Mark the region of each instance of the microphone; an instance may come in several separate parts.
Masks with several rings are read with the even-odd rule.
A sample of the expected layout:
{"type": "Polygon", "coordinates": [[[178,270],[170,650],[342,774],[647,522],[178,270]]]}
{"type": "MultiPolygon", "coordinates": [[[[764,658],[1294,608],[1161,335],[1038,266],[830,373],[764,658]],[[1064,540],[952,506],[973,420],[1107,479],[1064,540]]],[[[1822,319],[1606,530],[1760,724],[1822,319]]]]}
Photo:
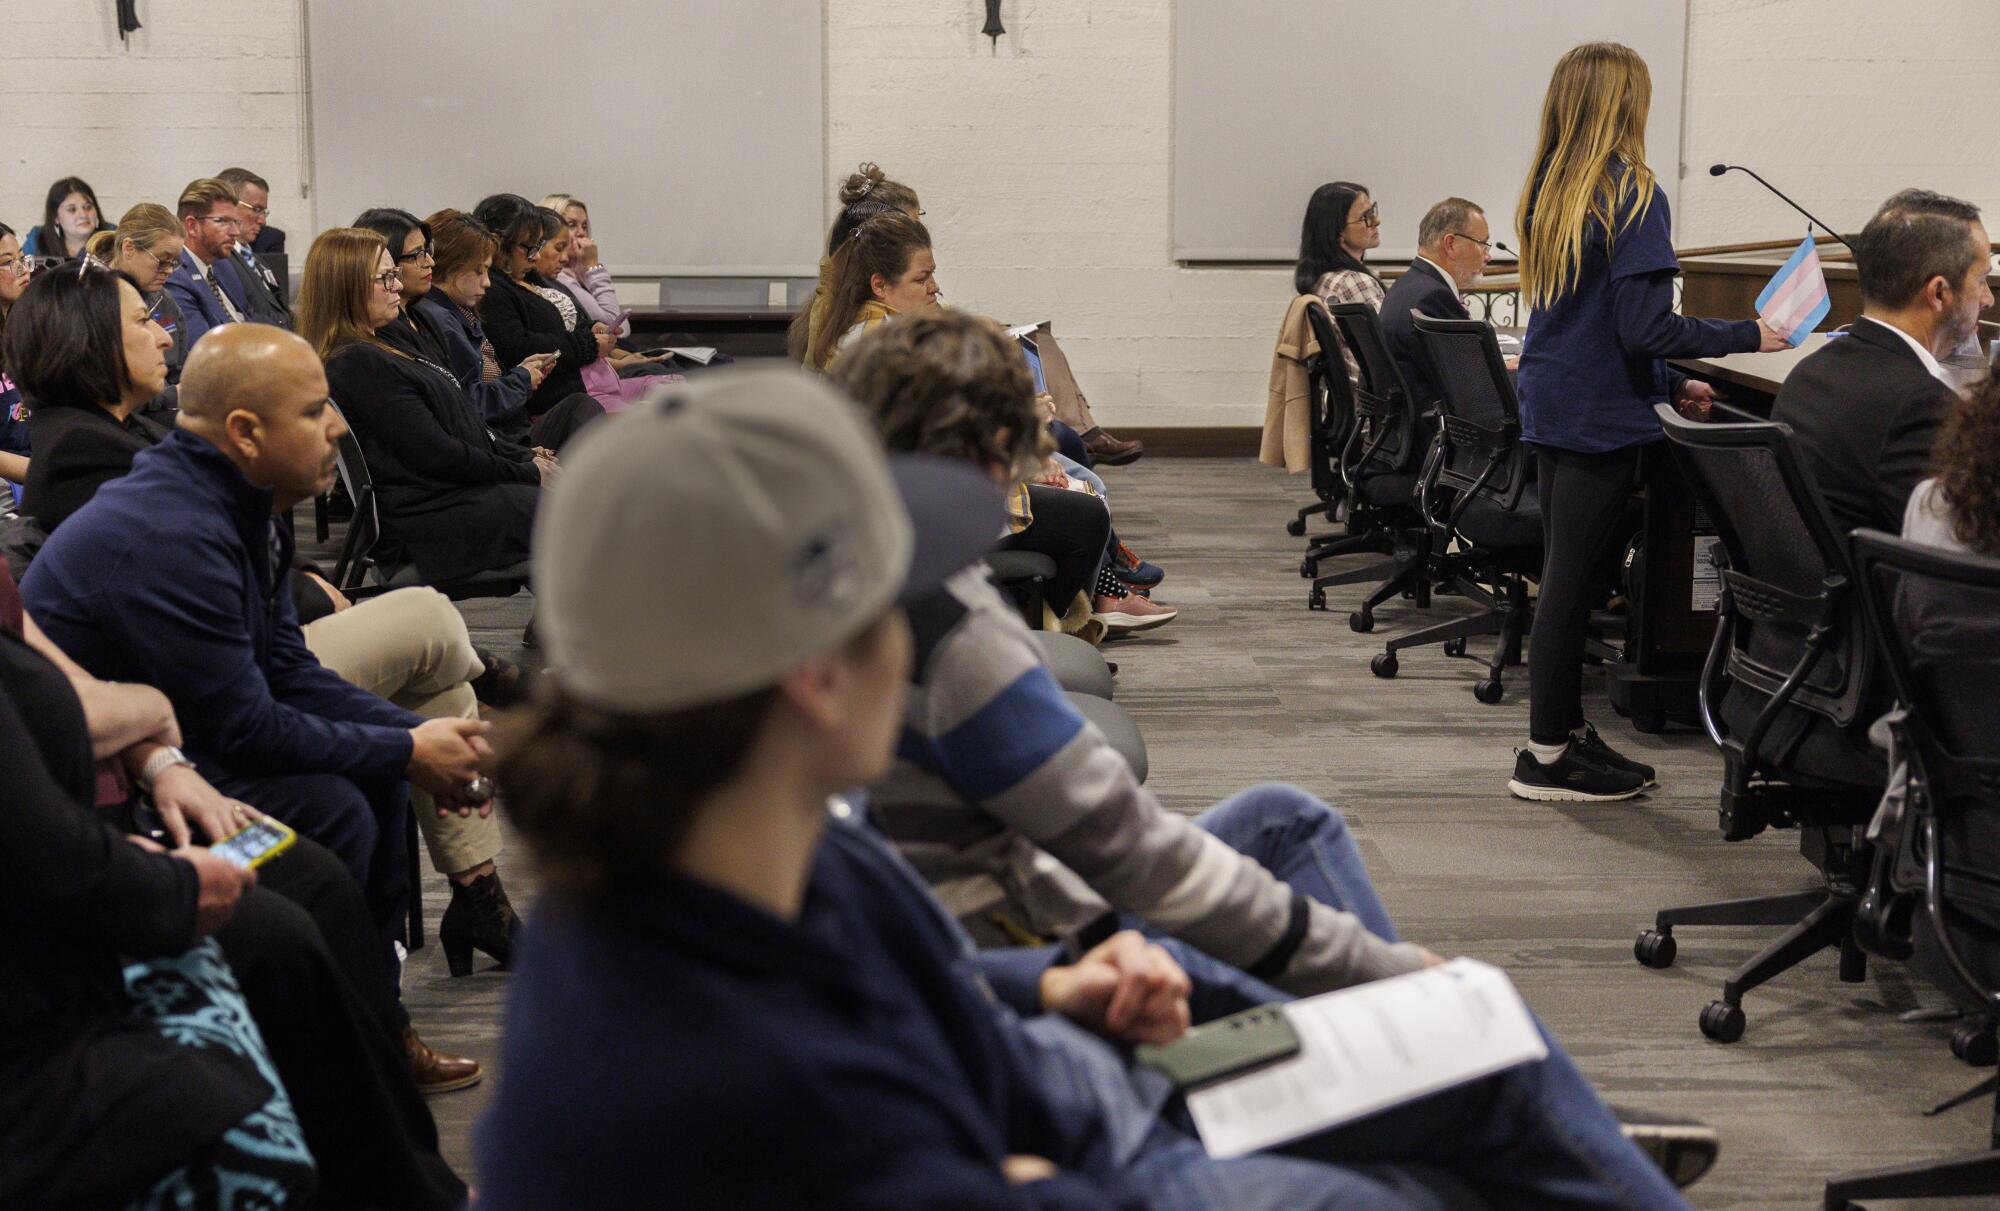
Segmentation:
{"type": "Polygon", "coordinates": [[[1810,223],[1817,226],[1838,242],[1849,248],[1851,254],[1855,250],[1834,228],[1813,215],[1750,168],[1738,165],[1717,163],[1710,166],[1709,171],[1710,176],[1720,177],[1731,171],[1745,173],[1782,201],[1808,219],[1810,223]]]}

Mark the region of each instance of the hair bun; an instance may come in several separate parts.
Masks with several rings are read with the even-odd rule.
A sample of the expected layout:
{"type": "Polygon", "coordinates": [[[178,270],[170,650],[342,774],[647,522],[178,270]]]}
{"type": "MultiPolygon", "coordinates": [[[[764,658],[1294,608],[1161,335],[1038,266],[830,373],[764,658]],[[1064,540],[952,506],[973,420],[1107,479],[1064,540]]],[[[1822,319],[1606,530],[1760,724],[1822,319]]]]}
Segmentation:
{"type": "Polygon", "coordinates": [[[851,204],[868,196],[875,187],[886,179],[886,174],[874,162],[862,162],[855,173],[850,175],[843,184],[839,192],[839,196],[843,204],[851,204]]]}

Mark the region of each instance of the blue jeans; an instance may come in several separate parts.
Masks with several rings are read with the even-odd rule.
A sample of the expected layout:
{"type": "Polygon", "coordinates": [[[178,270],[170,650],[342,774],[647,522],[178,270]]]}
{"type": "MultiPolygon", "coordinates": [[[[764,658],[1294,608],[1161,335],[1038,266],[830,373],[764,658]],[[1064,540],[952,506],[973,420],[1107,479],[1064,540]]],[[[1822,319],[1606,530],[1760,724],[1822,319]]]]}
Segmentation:
{"type": "MultiPolygon", "coordinates": [[[[1126,1171],[1131,1180],[1160,1211],[1221,1207],[1236,1211],[1461,1211],[1467,1207],[1657,1211],[1688,1207],[1658,1168],[1622,1137],[1616,1121],[1557,1042],[1543,1029],[1549,1057],[1331,1130],[1275,1151],[1223,1161],[1209,1159],[1181,1113],[1161,1118],[1126,1171]]],[[[1303,894],[1358,916],[1374,933],[1394,941],[1396,935],[1340,814],[1297,787],[1268,785],[1248,789],[1203,813],[1196,822],[1303,894]]],[[[1197,1021],[1290,996],[1175,940],[1161,939],[1195,980],[1197,1021]]]]}

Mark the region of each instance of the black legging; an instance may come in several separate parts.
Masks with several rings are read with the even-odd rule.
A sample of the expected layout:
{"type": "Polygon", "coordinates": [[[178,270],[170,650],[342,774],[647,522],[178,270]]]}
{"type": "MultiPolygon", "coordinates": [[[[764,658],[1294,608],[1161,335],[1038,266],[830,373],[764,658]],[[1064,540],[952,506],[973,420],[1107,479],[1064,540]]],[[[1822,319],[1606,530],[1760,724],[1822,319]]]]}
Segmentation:
{"type": "Polygon", "coordinates": [[[1542,744],[1561,744],[1585,722],[1581,700],[1582,667],[1589,613],[1602,588],[1599,574],[1624,516],[1634,481],[1641,446],[1599,453],[1586,453],[1536,445],[1545,558],[1529,646],[1530,740],[1542,744]]]}
{"type": "Polygon", "coordinates": [[[1091,494],[1031,484],[1028,488],[1033,522],[1028,528],[1006,537],[998,545],[1000,549],[1035,551],[1048,555],[1056,562],[1057,574],[1047,587],[1047,602],[1059,613],[1065,611],[1077,593],[1090,593],[1105,555],[1111,520],[1103,500],[1091,494]]]}

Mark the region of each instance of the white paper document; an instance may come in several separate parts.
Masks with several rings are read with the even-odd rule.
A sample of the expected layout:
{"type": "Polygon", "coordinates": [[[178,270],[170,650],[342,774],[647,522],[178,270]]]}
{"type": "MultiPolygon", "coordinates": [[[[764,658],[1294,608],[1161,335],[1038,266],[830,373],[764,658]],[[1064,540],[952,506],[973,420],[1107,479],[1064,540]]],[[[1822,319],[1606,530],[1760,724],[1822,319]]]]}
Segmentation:
{"type": "Polygon", "coordinates": [[[1503,971],[1471,959],[1456,959],[1442,966],[1289,1003],[1283,1008],[1301,1041],[1301,1053],[1278,1064],[1189,1093],[1186,1105],[1209,1154],[1220,1160],[1275,1146],[1517,1065],[1546,1058],[1547,1049],[1524,1002],[1503,971]]]}
{"type": "Polygon", "coordinates": [[[713,347],[665,347],[666,351],[687,360],[703,365],[709,364],[719,351],[713,347]]]}
{"type": "Polygon", "coordinates": [[[1017,340],[1024,336],[1032,333],[1049,321],[1045,320],[1011,326],[1005,331],[1009,340],[1017,340]]]}

